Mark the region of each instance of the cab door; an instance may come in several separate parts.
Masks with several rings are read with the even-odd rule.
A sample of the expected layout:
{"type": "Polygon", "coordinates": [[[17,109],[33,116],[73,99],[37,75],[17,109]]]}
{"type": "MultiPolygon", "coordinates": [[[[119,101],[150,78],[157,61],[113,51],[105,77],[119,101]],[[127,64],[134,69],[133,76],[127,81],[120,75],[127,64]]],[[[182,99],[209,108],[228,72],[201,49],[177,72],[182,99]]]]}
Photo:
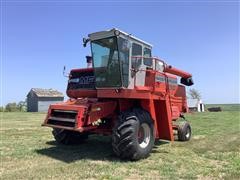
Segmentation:
{"type": "Polygon", "coordinates": [[[142,55],[143,51],[143,49],[141,45],[136,43],[132,43],[132,47],[131,66],[131,77],[134,84],[135,81],[135,86],[144,86],[145,84],[145,77],[146,75],[145,68],[142,61],[143,61],[142,55]]]}

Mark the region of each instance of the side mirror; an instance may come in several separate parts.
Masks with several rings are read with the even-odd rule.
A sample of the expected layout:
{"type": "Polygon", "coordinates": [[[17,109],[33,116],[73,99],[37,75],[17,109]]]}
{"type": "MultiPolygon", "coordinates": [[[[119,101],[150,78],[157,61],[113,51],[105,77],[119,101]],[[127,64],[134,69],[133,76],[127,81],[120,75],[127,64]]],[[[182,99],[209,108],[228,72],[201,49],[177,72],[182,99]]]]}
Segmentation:
{"type": "Polygon", "coordinates": [[[194,83],[192,77],[187,78],[183,78],[183,76],[180,81],[182,85],[183,84],[187,86],[192,86],[194,83]]]}
{"type": "Polygon", "coordinates": [[[88,38],[83,38],[83,47],[86,47],[87,43],[91,40],[88,38]]]}

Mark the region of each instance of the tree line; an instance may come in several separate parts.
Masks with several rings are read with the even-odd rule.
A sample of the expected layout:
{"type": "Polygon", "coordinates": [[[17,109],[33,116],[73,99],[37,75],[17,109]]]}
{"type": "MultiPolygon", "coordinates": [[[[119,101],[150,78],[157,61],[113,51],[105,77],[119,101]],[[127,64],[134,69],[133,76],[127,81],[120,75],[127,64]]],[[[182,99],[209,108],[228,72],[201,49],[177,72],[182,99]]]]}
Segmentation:
{"type": "Polygon", "coordinates": [[[10,103],[9,103],[4,107],[0,107],[0,112],[23,112],[27,111],[27,105],[26,101],[21,101],[17,103],[16,102],[10,103]]]}

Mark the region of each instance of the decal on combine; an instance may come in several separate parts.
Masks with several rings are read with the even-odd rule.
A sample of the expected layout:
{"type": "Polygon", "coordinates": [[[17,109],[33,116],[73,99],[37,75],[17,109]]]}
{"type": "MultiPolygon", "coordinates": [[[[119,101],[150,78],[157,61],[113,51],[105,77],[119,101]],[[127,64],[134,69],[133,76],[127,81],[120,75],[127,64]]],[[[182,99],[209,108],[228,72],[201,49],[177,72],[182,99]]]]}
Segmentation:
{"type": "Polygon", "coordinates": [[[77,83],[82,85],[86,84],[90,84],[94,83],[94,76],[87,76],[83,77],[83,76],[79,78],[74,78],[69,80],[69,83],[77,83]]]}
{"type": "Polygon", "coordinates": [[[82,71],[84,72],[78,71],[80,72],[71,72],[71,77],[68,81],[68,90],[79,89],[94,89],[95,87],[95,78],[93,74],[93,71],[86,72],[82,71]]]}
{"type": "Polygon", "coordinates": [[[158,75],[156,75],[155,80],[157,82],[165,82],[165,77],[158,75]]]}

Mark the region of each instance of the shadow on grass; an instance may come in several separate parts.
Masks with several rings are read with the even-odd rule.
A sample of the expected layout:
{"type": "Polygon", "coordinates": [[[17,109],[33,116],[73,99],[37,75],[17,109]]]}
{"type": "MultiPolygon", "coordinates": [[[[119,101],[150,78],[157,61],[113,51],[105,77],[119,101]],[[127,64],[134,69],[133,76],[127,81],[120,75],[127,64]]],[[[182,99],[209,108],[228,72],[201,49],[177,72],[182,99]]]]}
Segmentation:
{"type": "Polygon", "coordinates": [[[88,140],[80,144],[76,145],[63,145],[59,144],[54,141],[50,141],[46,143],[49,147],[42,149],[40,149],[36,150],[37,153],[43,155],[62,161],[68,163],[83,159],[101,160],[108,161],[121,161],[113,154],[111,146],[111,138],[109,137],[104,136],[102,137],[90,136],[88,140]]]}
{"type": "Polygon", "coordinates": [[[166,151],[161,150],[161,147],[159,151],[158,147],[162,145],[169,144],[169,141],[163,140],[155,140],[154,146],[151,153],[169,153],[166,151]]]}
{"type": "MultiPolygon", "coordinates": [[[[49,146],[49,147],[41,149],[36,149],[36,153],[50,157],[67,163],[72,163],[72,162],[84,159],[97,160],[109,161],[122,162],[130,162],[125,160],[120,160],[119,158],[115,156],[112,150],[111,141],[111,137],[105,136],[90,136],[90,138],[86,141],[78,145],[61,145],[57,143],[54,141],[49,141],[45,143],[49,146]]],[[[152,151],[152,153],[167,153],[165,152],[160,152],[155,150],[159,145],[163,145],[169,142],[163,141],[156,141],[152,151]]]]}

